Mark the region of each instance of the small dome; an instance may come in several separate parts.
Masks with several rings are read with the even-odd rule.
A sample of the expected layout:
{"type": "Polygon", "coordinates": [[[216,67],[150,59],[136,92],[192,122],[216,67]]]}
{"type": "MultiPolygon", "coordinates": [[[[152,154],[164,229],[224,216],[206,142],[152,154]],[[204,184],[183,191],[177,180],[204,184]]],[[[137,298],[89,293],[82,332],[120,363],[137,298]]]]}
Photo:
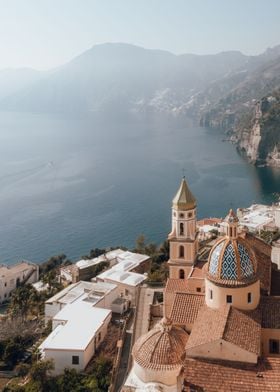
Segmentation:
{"type": "Polygon", "coordinates": [[[169,319],[165,318],[146,334],[140,337],[135,344],[132,351],[135,362],[143,368],[157,370],[171,369],[179,366],[183,364],[183,362],[185,351],[185,346],[188,338],[188,334],[184,330],[179,327],[175,327],[169,319]]]}
{"type": "Polygon", "coordinates": [[[240,237],[234,238],[224,237],[226,238],[219,239],[213,247],[210,253],[207,268],[207,278],[215,283],[230,285],[245,285],[257,280],[257,263],[253,252],[247,242],[247,241],[240,237]]]}

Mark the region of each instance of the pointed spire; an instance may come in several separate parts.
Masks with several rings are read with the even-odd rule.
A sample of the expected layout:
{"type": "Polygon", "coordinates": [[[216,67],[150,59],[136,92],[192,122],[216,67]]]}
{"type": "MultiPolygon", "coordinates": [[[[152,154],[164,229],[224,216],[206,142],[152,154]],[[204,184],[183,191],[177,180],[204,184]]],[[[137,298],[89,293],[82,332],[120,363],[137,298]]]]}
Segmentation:
{"type": "Polygon", "coordinates": [[[187,183],[184,176],[182,180],[179,188],[173,200],[173,208],[175,208],[179,210],[187,210],[192,209],[196,207],[196,200],[188,187],[187,183]]]}
{"type": "Polygon", "coordinates": [[[225,218],[224,221],[228,223],[240,222],[239,221],[239,220],[234,211],[232,210],[234,209],[230,209],[228,214],[225,218]]]}
{"type": "Polygon", "coordinates": [[[224,220],[227,223],[226,228],[226,235],[230,238],[236,238],[238,233],[237,232],[238,224],[239,220],[238,218],[232,209],[231,208],[228,214],[224,220]]]}

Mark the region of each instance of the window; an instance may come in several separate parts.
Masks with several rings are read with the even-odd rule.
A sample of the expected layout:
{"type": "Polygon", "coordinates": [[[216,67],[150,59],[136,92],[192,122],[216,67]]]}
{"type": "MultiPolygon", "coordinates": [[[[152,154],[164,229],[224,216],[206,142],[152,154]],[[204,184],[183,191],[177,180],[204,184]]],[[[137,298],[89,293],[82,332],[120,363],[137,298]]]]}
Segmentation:
{"type": "Polygon", "coordinates": [[[184,224],[182,223],[180,223],[180,235],[184,235],[184,224]]]}
{"type": "Polygon", "coordinates": [[[98,337],[98,341],[102,340],[101,339],[101,332],[99,332],[98,337]]]}
{"type": "Polygon", "coordinates": [[[228,303],[232,303],[232,295],[227,295],[226,298],[226,302],[228,303]]]}
{"type": "Polygon", "coordinates": [[[179,214],[180,218],[184,218],[184,214],[182,213],[179,214]]]}
{"type": "Polygon", "coordinates": [[[213,292],[210,288],[209,293],[209,297],[212,301],[213,297],[213,292]]]}
{"type": "Polygon", "coordinates": [[[275,340],[271,339],[269,341],[269,352],[272,354],[279,354],[279,340],[275,340]]]}
{"type": "Polygon", "coordinates": [[[174,211],[173,216],[176,217],[176,213],[174,211]]]}
{"type": "Polygon", "coordinates": [[[125,295],[128,296],[129,294],[129,292],[126,288],[125,290],[125,295]]]}
{"type": "Polygon", "coordinates": [[[192,217],[192,213],[190,213],[192,212],[188,213],[188,218],[191,218],[192,217]]]}
{"type": "Polygon", "coordinates": [[[197,287],[196,290],[197,292],[201,292],[201,288],[199,287],[197,287]]]}
{"type": "Polygon", "coordinates": [[[79,363],[79,356],[72,356],[72,364],[74,365],[78,365],[79,363]]]}
{"type": "Polygon", "coordinates": [[[184,258],[184,246],[181,245],[179,248],[179,256],[180,258],[184,258]]]}
{"type": "Polygon", "coordinates": [[[7,282],[5,282],[4,286],[6,287],[7,286],[7,282]]]}
{"type": "Polygon", "coordinates": [[[183,269],[180,269],[179,272],[179,279],[184,279],[185,277],[185,273],[183,269]]]}
{"type": "Polygon", "coordinates": [[[251,303],[252,301],[252,297],[251,293],[248,293],[247,298],[248,303],[251,303]]]}

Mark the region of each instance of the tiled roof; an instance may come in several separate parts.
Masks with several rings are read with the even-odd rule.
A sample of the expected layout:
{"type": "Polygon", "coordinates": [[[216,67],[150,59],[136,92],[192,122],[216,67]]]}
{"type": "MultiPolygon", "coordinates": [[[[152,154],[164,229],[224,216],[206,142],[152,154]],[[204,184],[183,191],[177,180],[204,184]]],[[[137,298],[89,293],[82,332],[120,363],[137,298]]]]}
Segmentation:
{"type": "Polygon", "coordinates": [[[273,295],[280,296],[280,270],[272,270],[271,273],[271,295],[273,295]]]}
{"type": "Polygon", "coordinates": [[[176,293],[174,299],[173,305],[171,311],[170,317],[172,321],[176,324],[184,325],[189,324],[193,324],[197,317],[199,310],[203,305],[205,301],[204,294],[184,293],[176,293]]]}
{"type": "Polygon", "coordinates": [[[230,306],[230,310],[226,325],[223,336],[223,340],[230,342],[243,349],[250,352],[260,355],[261,326],[260,317],[260,313],[258,310],[252,311],[247,312],[238,310],[230,306]]]}
{"type": "Polygon", "coordinates": [[[262,314],[262,328],[280,329],[280,297],[269,297],[262,296],[261,299],[260,306],[262,314]]]}
{"type": "Polygon", "coordinates": [[[251,235],[253,234],[246,233],[245,238],[249,245],[251,247],[255,254],[257,262],[257,268],[260,279],[261,289],[267,292],[270,292],[271,280],[271,246],[255,236],[251,235]]]}
{"type": "Polygon", "coordinates": [[[196,293],[197,291],[197,287],[201,287],[203,285],[204,287],[204,281],[203,281],[199,278],[190,278],[186,280],[184,279],[168,279],[165,289],[166,293],[170,292],[174,293],[181,292],[189,292],[196,293]]]}
{"type": "Polygon", "coordinates": [[[142,367],[146,369],[163,370],[171,369],[182,365],[185,354],[185,346],[189,335],[182,329],[172,325],[171,320],[163,319],[161,322],[146,334],[140,337],[134,345],[132,353],[135,361],[142,367]]]}
{"type": "Polygon", "coordinates": [[[261,360],[255,365],[234,362],[218,361],[213,361],[186,359],[184,367],[184,391],[187,392],[234,392],[279,392],[280,380],[280,358],[266,358],[261,360]]]}
{"type": "Polygon", "coordinates": [[[205,305],[199,312],[185,349],[187,349],[205,344],[222,339],[235,345],[245,350],[256,354],[260,354],[260,335],[261,331],[260,320],[260,316],[256,315],[257,311],[251,312],[246,312],[238,310],[228,305],[226,305],[218,309],[211,309],[205,305]]]}

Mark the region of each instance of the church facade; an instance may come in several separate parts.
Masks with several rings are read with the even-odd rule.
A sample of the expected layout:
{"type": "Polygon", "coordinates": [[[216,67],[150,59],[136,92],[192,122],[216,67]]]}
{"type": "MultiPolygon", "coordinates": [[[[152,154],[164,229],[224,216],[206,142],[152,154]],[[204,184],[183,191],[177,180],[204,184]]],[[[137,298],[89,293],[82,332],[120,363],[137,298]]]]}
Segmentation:
{"type": "Polygon", "coordinates": [[[187,391],[191,392],[238,391],[280,391],[280,290],[274,277],[276,266],[271,263],[271,247],[239,226],[238,218],[231,209],[226,218],[226,234],[215,241],[207,255],[198,243],[196,223],[196,201],[184,178],[172,202],[172,227],[168,239],[170,244],[169,277],[164,292],[164,318],[151,330],[136,341],[132,352],[134,364],[127,382],[122,391],[153,391],[172,392],[187,391]]]}

